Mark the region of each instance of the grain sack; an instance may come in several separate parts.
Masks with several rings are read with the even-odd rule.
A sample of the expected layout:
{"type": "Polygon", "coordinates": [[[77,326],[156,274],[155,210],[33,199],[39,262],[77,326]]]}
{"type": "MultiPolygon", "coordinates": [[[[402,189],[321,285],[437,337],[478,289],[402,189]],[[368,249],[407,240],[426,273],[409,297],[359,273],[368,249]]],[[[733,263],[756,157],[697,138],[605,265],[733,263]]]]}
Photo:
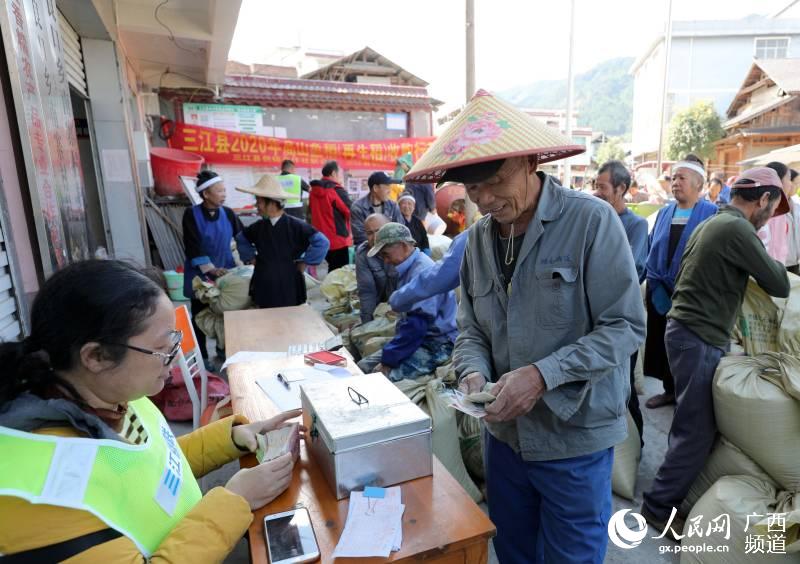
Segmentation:
{"type": "Polygon", "coordinates": [[[754,461],[736,446],[723,436],[720,436],[715,445],[701,473],[694,481],[681,507],[681,514],[689,514],[692,508],[702,495],[719,479],[726,476],[744,475],[753,477],[768,483],[773,487],[777,488],[778,484],[754,461]]]}
{"type": "Polygon", "coordinates": [[[788,299],[772,298],[761,289],[751,277],[749,281],[740,312],[738,328],[742,338],[742,345],[749,356],[771,351],[800,354],[800,278],[790,273],[791,292],[788,299]]]}
{"type": "Polygon", "coordinates": [[[376,317],[373,320],[352,328],[350,332],[350,342],[358,351],[363,357],[366,344],[369,340],[375,337],[387,337],[392,338],[395,334],[395,326],[396,320],[392,317],[376,317]]]}
{"type": "Polygon", "coordinates": [[[392,337],[372,337],[366,341],[361,352],[362,356],[367,356],[382,349],[390,340],[391,342],[392,337]]]}
{"type": "Polygon", "coordinates": [[[713,386],[714,409],[719,431],[764,469],[784,490],[800,491],[800,384],[800,360],[786,353],[765,353],[755,357],[723,357],[715,374],[713,386]]]}
{"type": "Polygon", "coordinates": [[[357,286],[355,269],[355,265],[346,265],[327,274],[320,286],[320,290],[323,295],[332,306],[343,305],[349,303],[351,293],[357,292],[357,286]]]}
{"type": "Polygon", "coordinates": [[[720,479],[699,499],[690,513],[681,543],[681,564],[730,564],[781,563],[798,562],[797,554],[787,554],[747,554],[745,551],[747,535],[760,534],[753,529],[757,519],[750,517],[750,528],[746,533],[747,516],[752,514],[763,515],[775,512],[778,502],[776,489],[768,483],[750,476],[728,476],[720,479]],[[715,518],[725,514],[730,516],[730,540],[725,540],[723,534],[713,533],[709,536],[705,535],[708,525],[715,518]],[[704,535],[689,537],[687,533],[691,519],[700,517],[704,535]],[[729,546],[728,552],[699,552],[703,545],[729,546]]]}
{"type": "Polygon", "coordinates": [[[641,445],[639,433],[632,417],[628,411],[627,418],[628,437],[614,447],[614,453],[612,473],[612,491],[623,498],[633,500],[636,483],[639,462],[641,458],[641,445]]]}
{"type": "MultiPolygon", "coordinates": [[[[784,516],[785,522],[785,527],[780,527],[783,538],[785,544],[786,552],[796,554],[800,553],[800,495],[796,492],[778,491],[776,497],[776,503],[770,512],[775,513],[780,513],[784,516]]],[[[769,517],[765,517],[755,525],[755,533],[766,535],[774,533],[774,516],[771,528],[769,517]]]]}
{"type": "Polygon", "coordinates": [[[415,380],[405,379],[394,383],[409,399],[430,415],[432,422],[432,445],[433,453],[447,470],[465,490],[475,502],[482,501],[483,495],[475,484],[466,469],[462,458],[459,440],[459,433],[455,409],[449,407],[449,402],[443,385],[440,379],[426,376],[415,380]]]}
{"type": "Polygon", "coordinates": [[[428,237],[431,253],[431,258],[435,261],[439,261],[447,251],[452,243],[452,239],[444,235],[429,235],[428,237]]]}

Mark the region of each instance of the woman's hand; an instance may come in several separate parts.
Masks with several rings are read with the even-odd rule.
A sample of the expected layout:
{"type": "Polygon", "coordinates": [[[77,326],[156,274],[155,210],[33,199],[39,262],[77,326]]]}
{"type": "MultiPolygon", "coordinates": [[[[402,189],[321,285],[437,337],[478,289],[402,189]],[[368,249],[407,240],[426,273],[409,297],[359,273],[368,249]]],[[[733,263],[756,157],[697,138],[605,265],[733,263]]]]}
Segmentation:
{"type": "Polygon", "coordinates": [[[252,510],[257,510],[273,500],[286,490],[291,481],[294,459],[292,453],[287,453],[270,461],[251,468],[241,469],[228,481],[225,487],[233,493],[239,495],[245,499],[252,510]]]}
{"type": "MultiPolygon", "coordinates": [[[[233,443],[241,450],[245,450],[251,452],[255,452],[258,446],[256,435],[265,433],[291,424],[286,421],[299,417],[302,413],[302,409],[296,409],[291,411],[285,412],[266,420],[245,425],[239,425],[233,426],[231,432],[233,443]]],[[[301,438],[305,438],[306,428],[300,425],[300,434],[301,438]]]]}

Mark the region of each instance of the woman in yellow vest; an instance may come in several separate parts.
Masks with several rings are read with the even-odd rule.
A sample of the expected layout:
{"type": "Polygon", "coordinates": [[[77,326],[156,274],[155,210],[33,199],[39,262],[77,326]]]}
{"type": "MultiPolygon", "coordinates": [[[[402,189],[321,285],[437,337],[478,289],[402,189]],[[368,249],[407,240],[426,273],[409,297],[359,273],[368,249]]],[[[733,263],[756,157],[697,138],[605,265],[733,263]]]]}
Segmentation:
{"type": "Polygon", "coordinates": [[[299,410],[264,422],[249,424],[240,416],[226,418],[176,439],[158,409],[146,398],[162,390],[171,363],[181,346],[172,304],[158,284],[129,265],[116,261],[84,261],[67,267],[46,281],[33,303],[30,336],[23,341],[0,344],[0,548],[0,562],[104,562],[201,563],[221,562],[245,533],[252,519],[251,510],[268,503],[287,488],[296,456],[289,454],[251,469],[239,470],[224,487],[215,487],[203,496],[195,479],[257,448],[255,434],[282,426],[287,418],[299,416],[299,410]]]}

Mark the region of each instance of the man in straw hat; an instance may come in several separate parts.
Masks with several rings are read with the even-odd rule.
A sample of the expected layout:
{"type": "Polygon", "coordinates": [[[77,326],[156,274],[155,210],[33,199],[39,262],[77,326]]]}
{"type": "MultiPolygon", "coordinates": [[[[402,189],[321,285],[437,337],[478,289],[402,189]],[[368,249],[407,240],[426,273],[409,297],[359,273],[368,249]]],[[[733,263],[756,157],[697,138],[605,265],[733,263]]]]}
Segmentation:
{"type": "Polygon", "coordinates": [[[644,494],[642,515],[659,530],[668,530],[677,541],[683,529],[683,519],[677,516],[677,511],[692,484],[700,473],[712,448],[717,433],[712,398],[712,382],[718,362],[728,348],[730,336],[751,275],[770,296],[787,298],[791,289],[784,265],[769,256],[756,233],[775,214],[780,215],[789,212],[788,200],[781,188],[781,180],[773,169],[762,167],[745,171],[731,187],[732,202],[698,227],[689,238],[676,279],[665,337],[669,361],[675,380],[677,403],[669,435],[667,452],[650,490],[644,494]]]}
{"type": "Polygon", "coordinates": [[[405,177],[405,181],[459,181],[484,217],[471,228],[461,269],[462,296],[458,316],[459,336],[452,356],[462,391],[473,393],[493,381],[496,400],[487,406],[486,467],[489,513],[498,530],[494,543],[500,562],[602,562],[608,539],[606,527],[611,513],[611,474],[614,445],[627,438],[628,361],[644,338],[644,314],[636,271],[624,231],[611,206],[587,194],[563,188],[553,178],[537,171],[538,164],[580,154],[584,148],[488,93],[479,91],[445,133],[434,143],[405,177]]]}
{"type": "Polygon", "coordinates": [[[262,219],[244,229],[244,235],[257,251],[255,269],[251,283],[251,295],[256,305],[262,308],[296,306],[306,302],[306,291],[304,273],[306,265],[319,265],[324,259],[329,247],[327,238],[306,222],[285,213],[284,204],[291,195],[283,190],[275,176],[263,175],[254,187],[237,187],[239,191],[255,195],[257,209],[262,219]]]}
{"type": "Polygon", "coordinates": [[[664,392],[648,399],[645,406],[652,409],[675,403],[674,379],[668,362],[664,341],[667,320],[666,315],[671,306],[671,297],[680,263],[687,241],[694,230],[701,222],[715,214],[718,209],[715,205],[700,198],[705,180],[705,170],[700,159],[691,154],[672,166],[671,189],[676,201],[659,210],[653,229],[649,236],[649,251],[646,265],[647,275],[646,303],[647,311],[647,333],[643,367],[645,374],[662,380],[664,392]]]}

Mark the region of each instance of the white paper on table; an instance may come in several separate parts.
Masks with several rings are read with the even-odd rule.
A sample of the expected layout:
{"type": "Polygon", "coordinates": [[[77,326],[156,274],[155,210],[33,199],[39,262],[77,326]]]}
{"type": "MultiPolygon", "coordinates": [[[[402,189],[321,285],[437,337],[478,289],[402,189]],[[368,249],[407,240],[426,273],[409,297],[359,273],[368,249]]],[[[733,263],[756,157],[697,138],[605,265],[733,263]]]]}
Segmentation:
{"type": "Polygon", "coordinates": [[[402,517],[405,505],[388,502],[384,499],[357,497],[353,498],[352,494],[345,527],[333,554],[334,558],[341,557],[367,557],[376,556],[387,558],[394,547],[397,536],[397,530],[402,528],[402,517]]]}
{"type": "Polygon", "coordinates": [[[276,406],[282,412],[301,408],[300,386],[307,382],[317,382],[336,378],[327,371],[305,366],[301,367],[282,369],[256,379],[257,384],[276,406]],[[288,382],[288,387],[276,377],[279,372],[284,376],[284,380],[288,382]]]}
{"type": "Polygon", "coordinates": [[[271,360],[279,358],[287,358],[287,352],[274,352],[252,351],[240,351],[227,358],[220,370],[224,370],[230,365],[243,362],[250,362],[267,360],[271,360]]]}
{"type": "MultiPolygon", "coordinates": [[[[405,508],[401,501],[401,489],[398,485],[394,487],[386,488],[384,498],[376,499],[372,498],[373,502],[388,505],[405,508]]],[[[355,491],[351,492],[350,503],[348,510],[348,521],[353,507],[361,507],[365,499],[362,492],[355,491]]],[[[401,547],[403,538],[402,527],[402,513],[401,511],[399,516],[400,522],[397,528],[395,536],[392,543],[392,551],[399,551],[401,547]]]]}

